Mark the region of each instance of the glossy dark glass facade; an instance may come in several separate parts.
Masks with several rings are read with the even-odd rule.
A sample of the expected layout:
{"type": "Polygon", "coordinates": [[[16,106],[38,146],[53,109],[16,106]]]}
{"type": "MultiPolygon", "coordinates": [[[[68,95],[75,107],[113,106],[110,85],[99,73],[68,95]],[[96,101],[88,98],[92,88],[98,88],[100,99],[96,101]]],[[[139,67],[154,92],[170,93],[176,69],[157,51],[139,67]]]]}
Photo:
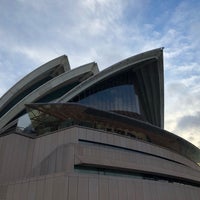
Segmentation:
{"type": "Polygon", "coordinates": [[[73,102],[77,102],[84,105],[107,111],[116,111],[114,112],[123,111],[132,112],[140,114],[140,109],[138,97],[135,87],[134,80],[134,72],[130,71],[125,71],[127,72],[124,72],[104,80],[94,85],[77,96],[70,101],[73,102]]]}

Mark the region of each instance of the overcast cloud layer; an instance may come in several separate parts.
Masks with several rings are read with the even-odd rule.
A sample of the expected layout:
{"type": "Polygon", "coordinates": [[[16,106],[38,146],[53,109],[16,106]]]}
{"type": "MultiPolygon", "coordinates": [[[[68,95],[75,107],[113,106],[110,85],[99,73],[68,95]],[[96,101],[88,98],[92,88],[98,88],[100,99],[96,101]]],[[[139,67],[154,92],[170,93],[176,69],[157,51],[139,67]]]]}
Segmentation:
{"type": "Polygon", "coordinates": [[[0,97],[15,83],[32,70],[44,63],[56,57],[64,54],[68,55],[70,63],[73,68],[91,61],[96,61],[101,70],[118,61],[125,58],[141,52],[160,47],[165,47],[164,54],[165,76],[165,129],[173,132],[188,140],[200,148],[200,54],[200,2],[196,0],[181,1],[175,0],[162,1],[152,0],[58,0],[17,0],[13,1],[7,0],[1,0],[0,9],[1,16],[0,19],[0,97]]]}

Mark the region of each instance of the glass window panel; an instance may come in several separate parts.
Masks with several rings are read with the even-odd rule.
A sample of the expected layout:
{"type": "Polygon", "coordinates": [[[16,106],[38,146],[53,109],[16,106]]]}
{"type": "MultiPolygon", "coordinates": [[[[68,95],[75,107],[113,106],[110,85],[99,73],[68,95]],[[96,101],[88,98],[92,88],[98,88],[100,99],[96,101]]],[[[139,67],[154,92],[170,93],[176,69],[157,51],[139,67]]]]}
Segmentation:
{"type": "Polygon", "coordinates": [[[139,103],[137,94],[136,94],[134,86],[133,73],[132,71],[128,72],[125,72],[121,74],[117,75],[99,83],[98,83],[82,93],[78,96],[76,97],[71,101],[76,102],[78,102],[85,105],[93,107],[98,109],[112,111],[123,111],[140,113],[139,107],[139,103]]]}

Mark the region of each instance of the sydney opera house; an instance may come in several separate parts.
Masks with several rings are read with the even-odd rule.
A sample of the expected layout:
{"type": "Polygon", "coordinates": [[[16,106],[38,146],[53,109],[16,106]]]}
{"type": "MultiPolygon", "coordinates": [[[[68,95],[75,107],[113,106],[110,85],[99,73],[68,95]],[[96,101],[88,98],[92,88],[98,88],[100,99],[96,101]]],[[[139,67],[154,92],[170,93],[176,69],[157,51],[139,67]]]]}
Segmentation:
{"type": "Polygon", "coordinates": [[[163,61],[163,48],[158,48],[123,60],[99,72],[97,63],[93,62],[71,69],[66,55],[61,56],[37,68],[18,82],[0,98],[0,200],[27,200],[31,199],[54,200],[66,199],[71,200],[131,200],[135,199],[146,200],[200,200],[200,150],[192,144],[177,135],[164,130],[164,84],[163,61]]]}

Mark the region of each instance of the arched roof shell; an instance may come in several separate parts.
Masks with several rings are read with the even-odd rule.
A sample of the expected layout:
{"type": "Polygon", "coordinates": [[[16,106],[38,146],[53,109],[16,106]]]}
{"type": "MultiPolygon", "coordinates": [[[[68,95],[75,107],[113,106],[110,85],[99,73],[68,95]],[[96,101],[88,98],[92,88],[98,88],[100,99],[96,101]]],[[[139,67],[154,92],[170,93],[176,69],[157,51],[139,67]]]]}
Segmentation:
{"type": "Polygon", "coordinates": [[[29,88],[39,79],[45,78],[49,73],[51,70],[51,72],[55,71],[58,67],[62,67],[63,72],[70,70],[70,67],[67,56],[65,55],[63,55],[48,62],[42,65],[27,75],[18,82],[5,93],[0,99],[0,112],[15,98],[23,92],[29,88]]]}
{"type": "Polygon", "coordinates": [[[84,65],[69,71],[67,71],[54,78],[37,88],[27,95],[0,118],[0,128],[4,127],[13,117],[17,115],[22,111],[25,109],[25,104],[28,103],[34,102],[39,98],[47,94],[51,93],[54,89],[60,85],[67,84],[72,81],[76,81],[74,80],[79,79],[82,81],[91,76],[99,72],[98,67],[96,63],[92,62],[93,63],[86,64],[84,65]]]}
{"type": "MultiPolygon", "coordinates": [[[[140,76],[143,81],[142,83],[145,87],[141,88],[141,93],[143,93],[143,100],[147,101],[145,109],[148,110],[149,108],[149,116],[147,112],[147,116],[149,122],[162,128],[164,127],[164,89],[163,66],[163,48],[160,48],[142,53],[124,60],[115,64],[83,82],[75,87],[56,101],[59,103],[64,103],[69,101],[76,96],[93,85],[121,71],[129,69],[137,70],[137,71],[136,75],[140,76]],[[156,79],[152,78],[148,78],[151,76],[151,71],[147,71],[148,66],[144,66],[146,70],[139,70],[144,68],[139,65],[139,64],[147,62],[153,59],[157,61],[154,73],[156,73],[156,79]]],[[[137,84],[140,85],[140,83],[137,84]]]]}

